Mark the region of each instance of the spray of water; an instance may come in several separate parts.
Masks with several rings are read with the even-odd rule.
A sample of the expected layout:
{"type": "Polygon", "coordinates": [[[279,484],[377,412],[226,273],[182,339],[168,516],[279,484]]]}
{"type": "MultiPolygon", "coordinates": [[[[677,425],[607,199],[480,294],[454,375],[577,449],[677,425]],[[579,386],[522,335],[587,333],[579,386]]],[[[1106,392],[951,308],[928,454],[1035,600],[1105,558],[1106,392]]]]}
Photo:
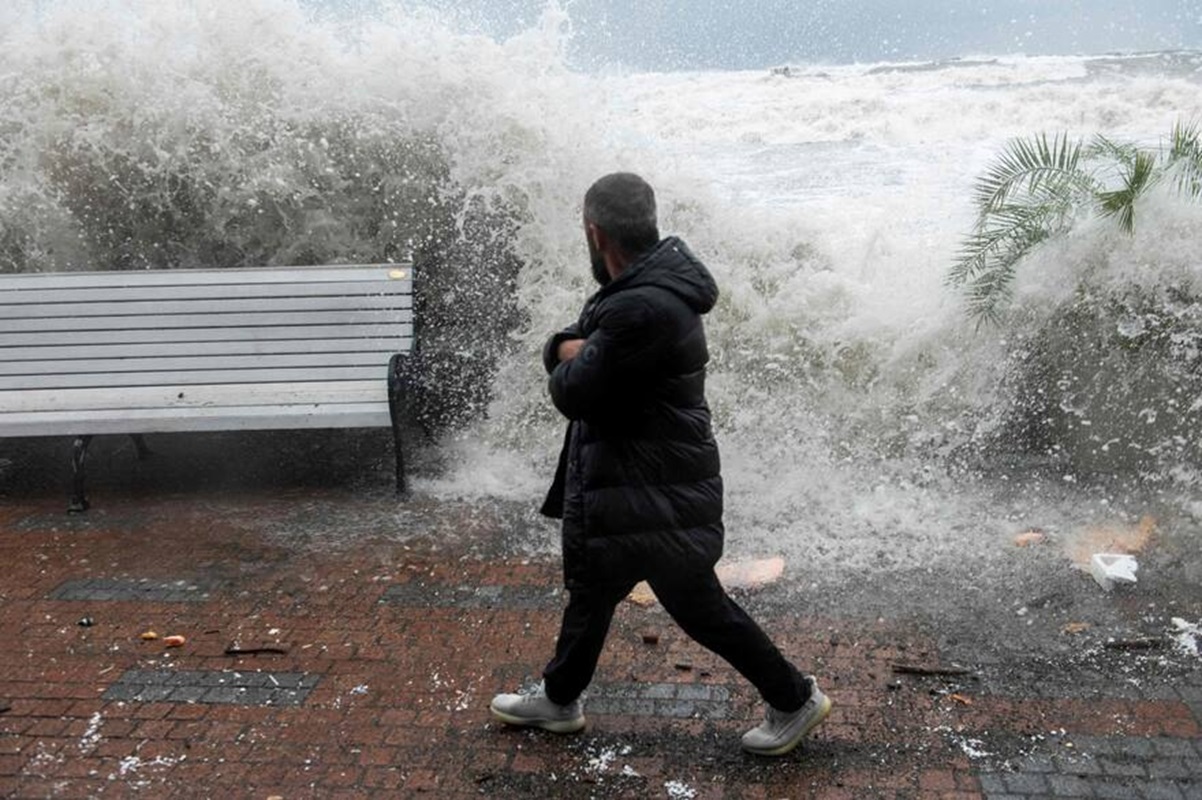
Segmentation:
{"type": "Polygon", "coordinates": [[[1001,329],[978,331],[942,279],[971,220],[968,186],[1005,137],[1051,128],[1148,138],[1198,106],[1196,63],[1176,60],[1157,72],[1071,59],[992,60],[956,65],[796,68],[786,72],[587,76],[565,66],[572,18],[551,4],[534,27],[504,42],[461,34],[435,13],[381,4],[359,18],[318,18],[292,0],[246,0],[237,4],[106,2],[9,3],[0,20],[0,271],[118,269],[416,260],[427,286],[421,311],[429,324],[431,416],[442,414],[441,469],[419,478],[418,488],[432,497],[498,498],[534,504],[549,475],[560,432],[536,354],[546,334],[572,319],[590,288],[578,210],[583,190],[600,174],[621,168],[642,172],[660,191],[661,228],[684,236],[718,276],[723,296],[708,322],[712,358],[709,393],[724,457],[733,552],[787,552],[821,568],[888,569],[994,557],[1026,525],[1070,531],[1096,517],[1143,514],[1148,480],[1188,519],[1188,491],[1198,486],[1197,303],[1202,245],[1197,209],[1154,196],[1134,238],[1086,228],[1033,254],[1017,276],[1015,312],[1001,329]],[[1053,412],[1067,421],[1051,443],[1027,436],[1031,415],[1053,412]],[[1082,287],[1093,287],[1102,311],[1073,327],[1082,287]],[[1069,389],[1040,406],[1071,364],[1083,365],[1069,389]],[[1121,445],[1093,435],[1110,420],[1126,431],[1121,445]],[[1148,408],[1154,420],[1134,435],[1124,420],[1148,408]],[[1103,398],[1101,406],[1064,405],[1069,394],[1103,398]],[[1089,472],[1126,477],[1083,487],[1089,472]]]}

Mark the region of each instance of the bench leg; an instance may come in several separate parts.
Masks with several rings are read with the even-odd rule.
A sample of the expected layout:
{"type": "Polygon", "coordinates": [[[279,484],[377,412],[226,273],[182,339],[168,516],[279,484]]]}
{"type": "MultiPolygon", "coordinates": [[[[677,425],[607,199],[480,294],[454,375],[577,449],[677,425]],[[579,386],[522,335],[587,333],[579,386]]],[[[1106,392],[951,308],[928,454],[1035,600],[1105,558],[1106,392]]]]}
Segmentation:
{"type": "Polygon", "coordinates": [[[396,477],[396,490],[398,495],[405,496],[408,488],[404,467],[403,443],[401,429],[404,420],[409,379],[406,354],[394,354],[390,360],[388,376],[388,390],[389,406],[394,445],[396,477]]]}
{"type": "Polygon", "coordinates": [[[87,510],[89,505],[85,492],[85,481],[86,475],[85,466],[88,446],[93,437],[89,435],[76,437],[74,442],[72,459],[73,479],[73,491],[68,507],[68,513],[81,513],[87,510]]]}
{"type": "Polygon", "coordinates": [[[146,445],[143,434],[130,434],[135,447],[138,460],[143,461],[147,460],[154,452],[146,445]]]}

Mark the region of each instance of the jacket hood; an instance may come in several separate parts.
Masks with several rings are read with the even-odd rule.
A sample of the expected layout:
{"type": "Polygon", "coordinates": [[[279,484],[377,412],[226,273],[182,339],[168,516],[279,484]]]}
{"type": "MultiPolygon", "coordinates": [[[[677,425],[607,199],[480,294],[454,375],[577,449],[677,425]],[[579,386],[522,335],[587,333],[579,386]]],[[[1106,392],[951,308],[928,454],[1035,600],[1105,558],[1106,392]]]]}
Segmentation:
{"type": "Polygon", "coordinates": [[[646,286],[656,286],[674,293],[699,314],[705,314],[713,308],[718,298],[718,287],[712,275],[702,262],[696,258],[681,239],[673,236],[663,239],[653,248],[642,256],[615,280],[599,292],[604,295],[632,288],[646,286]]]}

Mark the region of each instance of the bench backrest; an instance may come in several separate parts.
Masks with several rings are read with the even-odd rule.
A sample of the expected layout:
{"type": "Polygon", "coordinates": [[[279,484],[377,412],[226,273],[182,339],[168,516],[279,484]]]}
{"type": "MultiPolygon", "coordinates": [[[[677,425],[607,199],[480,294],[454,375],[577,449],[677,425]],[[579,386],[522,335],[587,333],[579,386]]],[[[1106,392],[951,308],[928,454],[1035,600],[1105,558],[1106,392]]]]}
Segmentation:
{"type": "Polygon", "coordinates": [[[236,403],[265,386],[281,402],[322,402],[322,396],[340,393],[339,385],[374,385],[385,419],[387,365],[392,354],[410,350],[413,342],[412,271],[408,265],[25,274],[0,275],[0,412],[87,409],[120,390],[137,407],[211,407],[216,403],[236,403]]]}

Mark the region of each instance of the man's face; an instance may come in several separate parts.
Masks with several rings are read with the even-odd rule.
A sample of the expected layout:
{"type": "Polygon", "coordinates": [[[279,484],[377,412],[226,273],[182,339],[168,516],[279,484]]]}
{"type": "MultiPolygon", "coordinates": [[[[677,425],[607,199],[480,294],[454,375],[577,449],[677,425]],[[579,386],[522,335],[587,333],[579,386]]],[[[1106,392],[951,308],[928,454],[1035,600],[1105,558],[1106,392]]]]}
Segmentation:
{"type": "Polygon", "coordinates": [[[612,279],[608,272],[604,258],[596,245],[590,227],[586,221],[585,230],[590,259],[590,263],[593,276],[597,283],[603,287],[609,284],[612,279]]]}

